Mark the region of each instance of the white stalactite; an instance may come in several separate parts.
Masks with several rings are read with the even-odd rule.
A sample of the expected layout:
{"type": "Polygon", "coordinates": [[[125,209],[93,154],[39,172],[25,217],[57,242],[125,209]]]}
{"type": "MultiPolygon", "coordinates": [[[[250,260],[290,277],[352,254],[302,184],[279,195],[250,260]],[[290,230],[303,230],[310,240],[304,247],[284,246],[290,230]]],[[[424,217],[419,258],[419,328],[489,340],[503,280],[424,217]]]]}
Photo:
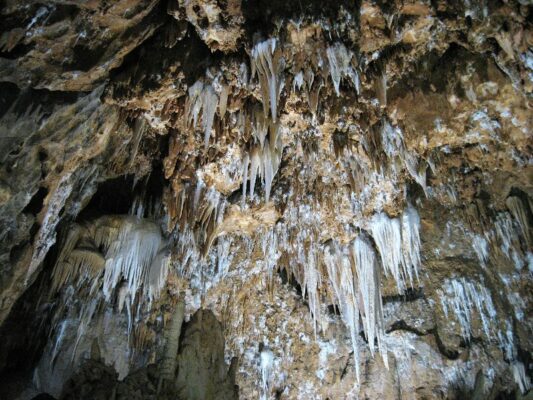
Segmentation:
{"type": "Polygon", "coordinates": [[[333,46],[327,48],[327,56],[329,64],[329,68],[331,77],[337,97],[340,95],[340,82],[342,77],[346,77],[350,78],[358,95],[360,92],[360,84],[358,72],[352,67],[351,62],[353,55],[342,43],[337,43],[333,46]]]}
{"type": "Polygon", "coordinates": [[[480,284],[471,282],[463,278],[459,279],[446,280],[443,285],[443,291],[439,291],[439,295],[445,316],[448,316],[451,310],[459,322],[461,329],[461,333],[464,339],[469,340],[472,335],[472,319],[475,311],[481,320],[483,332],[489,339],[494,337],[498,334],[491,329],[491,323],[497,316],[496,310],[492,301],[491,295],[487,288],[480,284]]]}
{"type": "Polygon", "coordinates": [[[201,112],[202,123],[202,127],[204,134],[204,147],[207,148],[208,146],[215,115],[219,101],[218,96],[211,85],[205,84],[201,81],[197,81],[188,89],[188,97],[186,105],[186,115],[187,125],[192,125],[193,128],[197,126],[201,112]]]}
{"type": "Polygon", "coordinates": [[[420,255],[419,218],[417,212],[413,207],[409,206],[405,211],[401,217],[401,222],[399,218],[390,218],[384,213],[375,214],[370,223],[370,230],[380,253],[384,271],[386,276],[391,275],[395,281],[399,293],[403,292],[407,288],[407,284],[412,287],[414,283],[413,276],[413,271],[416,278],[418,278],[418,270],[420,266],[420,255]]]}
{"type": "MultiPolygon", "coordinates": [[[[138,301],[138,305],[150,310],[152,302],[159,297],[160,292],[166,283],[169,257],[165,249],[166,242],[156,224],[148,220],[130,216],[104,216],[87,223],[83,226],[75,225],[73,229],[67,236],[52,274],[52,289],[53,293],[72,286],[75,294],[86,293],[87,299],[80,299],[83,305],[80,312],[77,342],[82,338],[94,315],[97,306],[101,301],[111,305],[116,296],[119,312],[126,308],[128,315],[128,332],[132,332],[134,304],[138,301]]],[[[64,307],[68,307],[72,301],[65,301],[64,307]]]]}
{"type": "Polygon", "coordinates": [[[277,106],[279,100],[279,96],[282,88],[282,78],[281,74],[284,64],[280,51],[277,47],[277,38],[271,38],[255,45],[251,52],[251,61],[252,79],[257,74],[259,78],[261,88],[264,114],[268,115],[270,105],[270,114],[273,121],[276,122],[278,113],[277,106]]]}

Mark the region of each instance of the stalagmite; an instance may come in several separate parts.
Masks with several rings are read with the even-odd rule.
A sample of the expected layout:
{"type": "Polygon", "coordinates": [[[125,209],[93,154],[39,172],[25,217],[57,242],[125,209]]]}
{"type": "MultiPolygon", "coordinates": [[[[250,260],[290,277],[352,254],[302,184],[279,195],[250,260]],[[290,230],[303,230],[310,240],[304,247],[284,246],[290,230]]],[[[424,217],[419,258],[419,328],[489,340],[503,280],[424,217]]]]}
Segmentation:
{"type": "Polygon", "coordinates": [[[164,352],[160,367],[160,376],[158,386],[158,392],[161,391],[162,384],[165,380],[170,382],[174,380],[176,375],[179,341],[181,329],[185,313],[185,303],[183,299],[179,299],[175,309],[171,317],[169,325],[165,331],[165,338],[166,340],[164,352]]]}

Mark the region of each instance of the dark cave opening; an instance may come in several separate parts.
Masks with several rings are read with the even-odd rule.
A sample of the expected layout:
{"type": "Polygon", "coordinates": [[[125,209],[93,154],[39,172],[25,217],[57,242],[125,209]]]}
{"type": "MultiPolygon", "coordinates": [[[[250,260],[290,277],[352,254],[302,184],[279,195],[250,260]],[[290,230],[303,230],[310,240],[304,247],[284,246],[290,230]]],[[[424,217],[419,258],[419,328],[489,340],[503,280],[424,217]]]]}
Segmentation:
{"type": "Polygon", "coordinates": [[[20,394],[21,388],[27,387],[32,380],[33,371],[40,359],[51,334],[51,323],[53,316],[54,306],[53,299],[48,297],[50,281],[49,277],[57,252],[57,245],[54,245],[45,259],[42,271],[32,284],[15,303],[0,330],[0,381],[5,383],[0,386],[0,398],[15,398],[20,394]]]}
{"type": "Polygon", "coordinates": [[[134,175],[130,174],[120,176],[101,182],[91,200],[77,218],[81,220],[106,214],[127,214],[133,205],[135,192],[134,189],[134,175]]]}
{"type": "Polygon", "coordinates": [[[48,188],[40,186],[38,190],[33,196],[30,201],[23,210],[22,212],[31,214],[36,215],[40,212],[43,206],[46,197],[48,193],[48,188]]]}

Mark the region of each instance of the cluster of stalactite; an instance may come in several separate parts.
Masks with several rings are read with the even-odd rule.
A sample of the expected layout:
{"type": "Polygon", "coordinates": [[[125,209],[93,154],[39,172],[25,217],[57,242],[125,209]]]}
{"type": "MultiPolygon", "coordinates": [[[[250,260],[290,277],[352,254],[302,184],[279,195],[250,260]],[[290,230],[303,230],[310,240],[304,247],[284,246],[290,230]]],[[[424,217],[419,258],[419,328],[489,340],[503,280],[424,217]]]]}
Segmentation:
{"type": "MultiPolygon", "coordinates": [[[[269,280],[280,268],[297,281],[308,304],[316,339],[321,333],[326,305],[335,304],[350,334],[354,354],[356,375],[359,380],[359,332],[363,331],[370,354],[379,353],[388,368],[382,300],[383,280],[392,280],[397,295],[419,285],[422,268],[420,218],[417,209],[419,198],[438,200],[445,194],[453,202],[458,201],[452,180],[436,188],[429,185],[428,174],[438,175],[442,157],[435,152],[419,153],[408,145],[407,134],[386,111],[389,79],[386,68],[374,65],[372,56],[358,52],[340,41],[325,42],[327,28],[316,22],[313,34],[299,42],[300,28],[293,22],[287,25],[294,39],[285,41],[276,36],[254,42],[247,61],[224,61],[208,70],[188,87],[183,97],[171,99],[154,115],[147,111],[135,115],[131,144],[132,160],[138,152],[141,140],[149,129],[169,134],[169,151],[163,162],[163,173],[168,182],[161,199],[149,205],[141,197],[133,207],[132,215],[105,216],[71,225],[61,244],[52,274],[50,297],[57,295],[60,306],[54,312],[52,363],[61,349],[66,321],[78,316],[77,342],[86,334],[91,322],[106,310],[125,315],[133,349],[144,345],[142,324],[173,275],[183,279],[201,296],[234,267],[233,254],[259,254],[269,280]],[[364,101],[373,108],[364,124],[327,120],[334,128],[321,131],[333,101],[360,102],[369,86],[374,88],[372,98],[364,101]],[[221,159],[224,147],[233,149],[226,167],[228,187],[220,187],[206,171],[208,165],[221,159]],[[253,229],[237,226],[235,215],[253,214],[273,203],[275,218],[255,219],[253,229]],[[284,109],[289,102],[301,113],[290,119],[284,109]],[[307,120],[306,129],[294,128],[298,118],[307,120]],[[420,189],[418,198],[409,193],[408,186],[420,189]],[[145,209],[160,209],[145,219],[145,209]],[[284,173],[284,169],[295,172],[292,177],[284,173]],[[330,104],[321,98],[327,92],[330,104]]],[[[473,320],[480,319],[485,339],[496,342],[513,368],[517,383],[524,392],[530,387],[517,353],[511,319],[500,318],[496,302],[482,279],[455,276],[445,280],[437,292],[445,315],[457,321],[466,342],[473,336],[473,320]]],[[[530,217],[532,205],[517,195],[507,196],[506,211],[499,211],[491,223],[478,223],[483,219],[470,209],[471,229],[463,229],[483,269],[488,270],[495,251],[504,255],[520,271],[533,263],[530,217]]],[[[261,355],[261,387],[267,394],[274,355],[265,350],[261,355]]],[[[524,319],[523,306],[515,296],[509,299],[518,320],[524,319]]],[[[29,276],[45,255],[37,253],[31,263],[29,276]]],[[[66,177],[63,190],[57,197],[73,190],[66,177]]],[[[57,218],[58,210],[53,210],[43,225],[57,218]]]]}

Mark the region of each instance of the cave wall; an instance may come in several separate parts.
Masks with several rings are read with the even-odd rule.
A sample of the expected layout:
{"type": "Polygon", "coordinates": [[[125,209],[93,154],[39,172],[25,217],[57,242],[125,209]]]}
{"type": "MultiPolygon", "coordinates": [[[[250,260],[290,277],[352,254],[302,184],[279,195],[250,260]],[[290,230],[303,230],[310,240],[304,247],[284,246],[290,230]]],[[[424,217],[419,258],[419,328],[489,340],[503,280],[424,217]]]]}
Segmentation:
{"type": "Polygon", "coordinates": [[[41,391],[65,398],[121,396],[203,398],[353,399],[512,398],[531,395],[533,233],[531,103],[533,76],[531,5],[526,1],[397,1],[129,0],[84,2],[3,0],[0,12],[0,365],[0,395],[28,400],[41,391]],[[170,339],[168,331],[178,306],[184,302],[184,327],[170,339]],[[162,365],[174,358],[178,368],[169,376],[162,365]],[[172,339],[180,344],[178,354],[164,354],[172,339]]]}

